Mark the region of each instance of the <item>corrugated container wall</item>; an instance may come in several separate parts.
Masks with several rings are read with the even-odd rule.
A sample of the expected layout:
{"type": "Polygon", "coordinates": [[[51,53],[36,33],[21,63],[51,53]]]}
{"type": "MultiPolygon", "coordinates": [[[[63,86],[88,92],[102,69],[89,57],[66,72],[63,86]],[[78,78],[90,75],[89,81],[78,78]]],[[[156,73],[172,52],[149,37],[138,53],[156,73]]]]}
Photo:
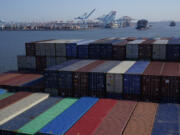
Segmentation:
{"type": "Polygon", "coordinates": [[[146,69],[143,74],[142,79],[142,97],[145,101],[147,99],[150,100],[160,100],[161,96],[161,76],[164,66],[164,62],[150,62],[149,66],[146,69]]]}
{"type": "Polygon", "coordinates": [[[77,52],[78,50],[77,54],[79,59],[88,59],[88,52],[89,44],[95,41],[96,40],[86,40],[86,41],[78,43],[77,46],[77,52]]]}
{"type": "Polygon", "coordinates": [[[71,65],[66,67],[59,70],[57,71],[59,71],[58,78],[58,82],[59,88],[61,95],[66,96],[66,95],[68,96],[72,96],[74,95],[73,82],[73,71],[78,70],[78,69],[91,63],[95,61],[93,60],[79,60],[79,61],[71,65]]]}
{"type": "Polygon", "coordinates": [[[179,99],[180,97],[180,63],[172,62],[167,62],[169,63],[165,63],[164,68],[161,75],[162,75],[161,86],[161,96],[163,100],[163,101],[170,102],[175,102],[180,101],[179,99]]]}
{"type": "Polygon", "coordinates": [[[101,65],[105,62],[102,60],[96,60],[96,61],[85,66],[75,71],[74,70],[73,77],[73,81],[75,96],[90,96],[92,95],[91,90],[90,92],[88,88],[89,82],[88,83],[89,79],[89,72],[100,65],[101,65]]]}
{"type": "Polygon", "coordinates": [[[139,45],[139,59],[144,60],[151,60],[152,58],[152,50],[153,44],[155,40],[149,39],[145,41],[140,44],[139,45]]]}
{"type": "Polygon", "coordinates": [[[53,66],[45,70],[45,74],[44,75],[45,79],[45,83],[46,89],[45,91],[49,93],[51,93],[51,95],[58,95],[60,94],[58,90],[59,88],[58,77],[59,75],[58,70],[60,70],[60,69],[73,64],[77,62],[79,60],[72,60],[65,62],[59,65],[53,66]]]}
{"type": "Polygon", "coordinates": [[[113,68],[107,72],[106,79],[106,88],[107,92],[114,93],[122,94],[123,90],[123,75],[134,63],[135,65],[135,61],[124,61],[122,62],[118,65],[113,68]]]}
{"type": "Polygon", "coordinates": [[[113,60],[125,60],[126,58],[126,46],[128,42],[129,41],[124,40],[120,40],[115,42],[114,41],[112,48],[112,56],[113,60]]]}
{"type": "Polygon", "coordinates": [[[153,45],[153,60],[165,60],[166,58],[166,46],[168,42],[168,40],[156,40],[153,45]]]}
{"type": "Polygon", "coordinates": [[[17,56],[18,69],[21,70],[36,70],[36,60],[35,56],[17,56]]]}
{"type": "Polygon", "coordinates": [[[95,96],[102,97],[106,96],[107,92],[106,94],[107,90],[106,92],[106,73],[114,67],[120,63],[120,61],[106,61],[105,63],[92,70],[89,74],[89,91],[90,91],[92,96],[95,96]]]}
{"type": "Polygon", "coordinates": [[[173,39],[169,40],[169,41],[166,48],[166,59],[170,61],[180,61],[180,39],[173,39]]]}
{"type": "Polygon", "coordinates": [[[138,45],[145,41],[146,40],[139,39],[129,42],[128,43],[126,46],[126,59],[130,59],[130,60],[134,59],[138,59],[139,49],[138,50],[138,45]]]}
{"type": "Polygon", "coordinates": [[[130,97],[131,99],[134,95],[135,96],[135,100],[136,99],[140,98],[141,94],[141,85],[142,87],[141,80],[143,78],[141,78],[144,71],[146,69],[150,62],[146,61],[138,61],[124,74],[123,83],[124,89],[123,87],[123,92],[125,96],[126,97],[130,97]],[[136,97],[137,96],[139,97],[136,97]]]}

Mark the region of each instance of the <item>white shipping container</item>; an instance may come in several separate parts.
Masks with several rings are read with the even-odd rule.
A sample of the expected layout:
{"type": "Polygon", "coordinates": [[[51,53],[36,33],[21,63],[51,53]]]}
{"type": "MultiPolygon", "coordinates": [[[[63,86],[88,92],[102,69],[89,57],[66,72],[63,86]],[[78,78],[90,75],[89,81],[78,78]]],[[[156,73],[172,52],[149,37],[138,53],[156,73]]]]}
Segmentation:
{"type": "Polygon", "coordinates": [[[165,60],[166,58],[166,46],[168,42],[168,40],[156,40],[153,45],[153,59],[156,60],[165,60]]]}
{"type": "Polygon", "coordinates": [[[48,68],[52,66],[56,65],[56,57],[46,57],[46,67],[48,68]]]}
{"type": "Polygon", "coordinates": [[[145,41],[146,40],[133,40],[135,41],[128,42],[128,44],[126,46],[126,58],[129,59],[138,59],[138,55],[139,51],[138,52],[139,48],[138,50],[138,45],[145,41]]]}
{"type": "Polygon", "coordinates": [[[123,91],[123,75],[134,63],[135,65],[135,61],[122,61],[122,62],[107,72],[106,77],[106,88],[107,92],[118,93],[122,93],[123,91]]]}
{"type": "Polygon", "coordinates": [[[22,99],[22,100],[15,102],[17,103],[12,104],[5,108],[0,110],[0,125],[1,125],[15,117],[20,114],[29,109],[37,104],[41,102],[49,97],[49,94],[35,93],[27,97],[22,99]]]}
{"type": "Polygon", "coordinates": [[[56,65],[58,65],[63,63],[68,60],[66,58],[66,57],[56,57],[56,65]]]}

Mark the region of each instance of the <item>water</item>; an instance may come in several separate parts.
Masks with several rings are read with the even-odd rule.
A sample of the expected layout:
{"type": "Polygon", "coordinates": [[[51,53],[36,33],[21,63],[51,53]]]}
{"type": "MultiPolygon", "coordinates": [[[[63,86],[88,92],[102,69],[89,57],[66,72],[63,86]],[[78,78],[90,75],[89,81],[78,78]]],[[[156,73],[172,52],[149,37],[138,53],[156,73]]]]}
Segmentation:
{"type": "Polygon", "coordinates": [[[160,24],[161,23],[155,23],[149,30],[143,31],[137,31],[137,30],[133,28],[113,29],[98,29],[94,30],[76,31],[0,31],[0,72],[3,72],[11,70],[16,70],[17,68],[17,58],[16,60],[17,55],[25,54],[25,44],[23,43],[27,42],[39,40],[52,39],[61,39],[59,38],[68,39],[74,38],[83,39],[95,39],[107,37],[129,37],[127,36],[139,37],[180,37],[180,23],[177,23],[177,26],[173,28],[168,26],[168,23],[164,23],[160,24]]]}

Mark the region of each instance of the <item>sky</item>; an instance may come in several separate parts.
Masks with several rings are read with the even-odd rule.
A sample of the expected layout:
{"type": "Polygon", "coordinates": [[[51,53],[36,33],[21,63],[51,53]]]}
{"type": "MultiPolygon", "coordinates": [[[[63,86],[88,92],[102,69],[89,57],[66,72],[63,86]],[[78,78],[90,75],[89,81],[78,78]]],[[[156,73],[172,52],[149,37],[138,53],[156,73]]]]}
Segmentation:
{"type": "Polygon", "coordinates": [[[65,20],[71,20],[85,13],[85,12],[89,12],[95,8],[97,9],[92,16],[88,19],[93,19],[108,13],[112,10],[118,11],[116,17],[118,18],[122,16],[129,16],[135,19],[146,19],[150,21],[164,21],[171,20],[180,21],[180,0],[0,0],[0,19],[8,21],[14,21],[19,22],[23,21],[27,22],[32,21],[37,21],[42,22],[46,21],[65,20]]]}

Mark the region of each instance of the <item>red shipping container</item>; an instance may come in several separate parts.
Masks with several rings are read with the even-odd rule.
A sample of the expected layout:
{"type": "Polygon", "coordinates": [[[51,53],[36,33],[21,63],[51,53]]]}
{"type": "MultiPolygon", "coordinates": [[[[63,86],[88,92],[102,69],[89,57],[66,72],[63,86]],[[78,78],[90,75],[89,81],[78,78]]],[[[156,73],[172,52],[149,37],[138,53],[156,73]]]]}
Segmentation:
{"type": "Polygon", "coordinates": [[[19,92],[15,94],[4,99],[0,101],[0,110],[8,106],[9,105],[10,105],[28,96],[32,94],[33,93],[27,92],[19,92]]]}
{"type": "Polygon", "coordinates": [[[123,133],[123,135],[151,135],[154,122],[156,113],[157,111],[158,104],[151,103],[147,103],[139,102],[136,107],[126,127],[123,133]]]}
{"type": "Polygon", "coordinates": [[[128,42],[129,41],[124,40],[124,41],[114,43],[112,47],[112,51],[113,49],[112,54],[113,60],[125,60],[126,58],[126,46],[128,42]]]}
{"type": "Polygon", "coordinates": [[[126,127],[127,124],[136,106],[137,102],[125,101],[118,101],[118,102],[112,109],[109,114],[108,114],[100,125],[95,132],[95,134],[93,135],[121,135],[126,127]]]}
{"type": "Polygon", "coordinates": [[[139,44],[138,48],[139,46],[139,52],[138,50],[139,54],[139,59],[146,60],[151,60],[152,58],[152,50],[153,44],[155,40],[147,40],[143,42],[144,43],[139,44]]]}
{"type": "Polygon", "coordinates": [[[142,79],[142,98],[146,100],[146,99],[151,100],[159,100],[161,96],[161,75],[164,68],[164,64],[166,63],[163,62],[151,62],[146,69],[143,74],[142,79]]]}
{"type": "Polygon", "coordinates": [[[107,99],[100,99],[83,117],[70,129],[69,130],[66,134],[67,135],[92,135],[95,131],[96,129],[106,116],[116,104],[117,102],[117,100],[107,99]]]}
{"type": "Polygon", "coordinates": [[[91,92],[88,89],[88,81],[89,83],[88,77],[89,73],[87,73],[91,71],[91,70],[104,63],[106,61],[100,60],[98,60],[85,66],[77,70],[73,73],[73,80],[74,88],[75,96],[91,96],[91,92]]]}
{"type": "Polygon", "coordinates": [[[168,63],[165,63],[164,69],[162,73],[161,90],[163,100],[171,101],[175,101],[179,99],[180,91],[180,63],[170,62],[166,62],[168,63]]]}

